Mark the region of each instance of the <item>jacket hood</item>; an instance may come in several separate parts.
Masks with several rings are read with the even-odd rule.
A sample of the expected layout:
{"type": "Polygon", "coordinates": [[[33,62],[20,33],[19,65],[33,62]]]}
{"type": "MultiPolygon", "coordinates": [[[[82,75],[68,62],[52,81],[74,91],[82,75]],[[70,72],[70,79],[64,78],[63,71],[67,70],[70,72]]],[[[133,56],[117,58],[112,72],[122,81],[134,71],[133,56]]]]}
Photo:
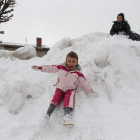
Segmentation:
{"type": "MultiPolygon", "coordinates": [[[[81,67],[78,63],[72,71],[80,71],[81,69],[81,67]]],[[[69,71],[71,71],[68,67],[65,61],[62,65],[66,67],[69,71]]]]}
{"type": "Polygon", "coordinates": [[[122,17],[124,21],[124,13],[119,13],[117,17],[119,16],[123,16],[122,17]]]}

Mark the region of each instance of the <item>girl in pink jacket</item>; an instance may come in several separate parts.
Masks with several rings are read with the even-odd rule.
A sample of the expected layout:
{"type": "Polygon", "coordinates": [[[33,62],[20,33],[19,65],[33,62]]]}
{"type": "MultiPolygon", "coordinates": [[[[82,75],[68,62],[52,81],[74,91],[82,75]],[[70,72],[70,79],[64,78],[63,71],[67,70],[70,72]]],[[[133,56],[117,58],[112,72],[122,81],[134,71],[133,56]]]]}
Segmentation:
{"type": "Polygon", "coordinates": [[[75,96],[77,85],[80,84],[87,92],[91,92],[95,94],[96,96],[96,94],[80,70],[81,68],[79,64],[78,63],[78,56],[75,52],[71,51],[67,56],[66,58],[66,62],[61,65],[52,65],[34,66],[32,67],[33,69],[48,73],[55,73],[59,72],[58,75],[58,81],[56,84],[56,90],[54,96],[48,109],[47,113],[45,117],[49,119],[51,114],[60,103],[63,97],[64,97],[64,116],[62,119],[61,123],[64,125],[73,125],[73,122],[72,124],[70,113],[74,107],[75,100],[75,96]]]}

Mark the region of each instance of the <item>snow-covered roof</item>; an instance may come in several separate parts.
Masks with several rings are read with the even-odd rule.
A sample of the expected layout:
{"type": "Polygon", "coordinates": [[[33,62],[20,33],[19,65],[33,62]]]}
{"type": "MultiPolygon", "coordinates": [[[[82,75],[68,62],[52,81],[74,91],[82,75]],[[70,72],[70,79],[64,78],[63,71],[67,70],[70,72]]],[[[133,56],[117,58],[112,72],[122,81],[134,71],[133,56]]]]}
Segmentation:
{"type": "MultiPolygon", "coordinates": [[[[1,43],[0,44],[0,45],[4,45],[5,47],[5,45],[10,46],[15,46],[22,47],[27,46],[38,47],[34,44],[25,44],[19,43],[7,42],[3,42],[1,43]]],[[[50,49],[48,46],[44,45],[43,44],[41,48],[45,48],[50,49]]]]}

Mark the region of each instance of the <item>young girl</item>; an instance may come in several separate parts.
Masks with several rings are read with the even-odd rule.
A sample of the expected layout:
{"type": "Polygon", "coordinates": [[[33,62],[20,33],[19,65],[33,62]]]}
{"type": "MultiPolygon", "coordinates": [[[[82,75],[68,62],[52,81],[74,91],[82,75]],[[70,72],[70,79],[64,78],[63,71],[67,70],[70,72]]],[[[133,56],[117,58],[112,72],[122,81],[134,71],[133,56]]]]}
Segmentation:
{"type": "Polygon", "coordinates": [[[91,92],[95,94],[96,96],[96,94],[80,70],[81,68],[79,64],[78,63],[78,56],[75,52],[71,51],[67,56],[66,58],[66,62],[60,65],[52,65],[36,66],[32,66],[32,68],[36,70],[40,70],[43,72],[51,73],[55,73],[59,72],[58,77],[58,81],[56,84],[56,90],[53,98],[47,112],[45,117],[49,119],[52,113],[55,109],[60,103],[63,97],[64,97],[64,116],[62,119],[61,123],[64,125],[73,125],[73,124],[71,120],[70,112],[74,109],[75,97],[76,90],[78,83],[88,92],[91,92]]]}

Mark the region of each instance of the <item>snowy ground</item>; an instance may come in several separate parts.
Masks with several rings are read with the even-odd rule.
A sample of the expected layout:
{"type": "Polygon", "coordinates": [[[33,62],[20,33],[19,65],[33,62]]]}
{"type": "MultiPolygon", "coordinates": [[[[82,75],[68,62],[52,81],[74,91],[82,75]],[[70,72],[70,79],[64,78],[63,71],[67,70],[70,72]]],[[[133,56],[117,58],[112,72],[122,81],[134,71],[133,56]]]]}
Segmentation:
{"type": "Polygon", "coordinates": [[[3,140],[74,140],[140,140],[140,111],[139,113],[140,102],[140,42],[130,40],[125,36],[111,36],[108,34],[96,32],[98,33],[92,33],[76,39],[64,39],[54,45],[50,50],[47,55],[42,58],[35,57],[29,60],[21,60],[17,59],[13,60],[4,57],[0,58],[0,139],[3,140]],[[70,128],[61,125],[60,121],[63,116],[63,102],[55,111],[52,116],[48,125],[44,122],[44,116],[51,100],[54,94],[55,89],[54,85],[57,78],[57,74],[52,74],[42,73],[38,71],[33,71],[31,68],[32,65],[59,64],[64,63],[67,53],[72,50],[75,51],[79,56],[79,63],[87,79],[92,86],[94,90],[100,94],[100,97],[95,97],[90,94],[88,94],[79,86],[77,90],[75,109],[74,109],[72,118],[75,123],[75,126],[70,128]]]}

